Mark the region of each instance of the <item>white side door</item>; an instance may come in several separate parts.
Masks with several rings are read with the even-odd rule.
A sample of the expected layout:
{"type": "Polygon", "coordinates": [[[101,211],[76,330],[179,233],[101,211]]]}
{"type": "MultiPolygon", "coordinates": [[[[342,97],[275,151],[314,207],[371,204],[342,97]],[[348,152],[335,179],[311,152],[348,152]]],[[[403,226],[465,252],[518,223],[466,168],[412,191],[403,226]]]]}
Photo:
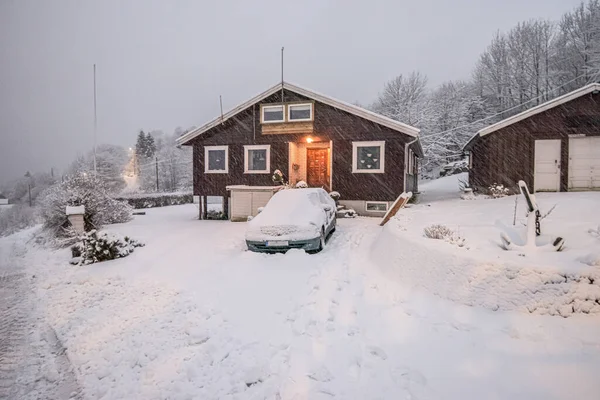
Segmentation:
{"type": "Polygon", "coordinates": [[[569,189],[596,189],[600,188],[600,137],[588,137],[586,138],[571,138],[569,141],[569,189]]]}
{"type": "Polygon", "coordinates": [[[561,139],[557,140],[535,140],[535,156],[534,179],[534,191],[559,191],[560,187],[560,183],[561,139]]]}

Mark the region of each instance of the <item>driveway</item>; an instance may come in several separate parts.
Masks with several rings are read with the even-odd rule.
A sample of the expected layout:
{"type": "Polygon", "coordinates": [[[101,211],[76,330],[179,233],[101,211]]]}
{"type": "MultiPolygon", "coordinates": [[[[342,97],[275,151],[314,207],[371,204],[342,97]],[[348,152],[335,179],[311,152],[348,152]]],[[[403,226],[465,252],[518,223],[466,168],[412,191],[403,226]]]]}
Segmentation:
{"type": "MultiPolygon", "coordinates": [[[[394,281],[382,273],[385,253],[373,258],[373,245],[384,232],[376,219],[362,218],[342,220],[324,251],[313,256],[297,251],[274,255],[246,252],[243,240],[245,224],[222,221],[199,221],[193,205],[151,209],[131,222],[107,228],[147,243],[125,259],[83,267],[67,266],[67,252],[47,254],[39,265],[54,264],[38,277],[39,299],[49,321],[71,361],[84,398],[144,399],[355,399],[417,398],[428,399],[507,398],[540,399],[593,398],[600,390],[595,374],[600,367],[600,343],[597,318],[564,319],[509,312],[495,312],[445,301],[409,282],[394,281]]],[[[414,260],[418,263],[420,250],[415,248],[414,260]]]]}

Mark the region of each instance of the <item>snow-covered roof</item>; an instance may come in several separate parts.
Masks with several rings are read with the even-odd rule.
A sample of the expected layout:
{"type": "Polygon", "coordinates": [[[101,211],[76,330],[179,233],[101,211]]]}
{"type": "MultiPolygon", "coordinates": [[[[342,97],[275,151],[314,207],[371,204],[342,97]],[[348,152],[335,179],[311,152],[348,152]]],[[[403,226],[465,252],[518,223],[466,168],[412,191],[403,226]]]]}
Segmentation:
{"type": "Polygon", "coordinates": [[[600,83],[592,83],[573,91],[532,108],[498,122],[482,129],[470,138],[463,148],[463,150],[468,150],[474,142],[476,138],[484,136],[540,113],[544,112],[562,104],[569,102],[582,96],[593,92],[600,91],[600,83]]]}
{"type": "Polygon", "coordinates": [[[482,129],[477,134],[480,136],[484,136],[510,125],[535,115],[546,111],[555,107],[573,100],[577,98],[595,91],[600,91],[600,83],[593,83],[549,101],[527,110],[482,129]]]}
{"type": "MultiPolygon", "coordinates": [[[[365,109],[304,88],[292,84],[284,81],[282,88],[352,114],[414,137],[418,137],[420,130],[416,128],[365,109]]],[[[281,90],[282,84],[278,83],[267,90],[239,105],[223,115],[223,117],[218,117],[207,123],[183,135],[177,139],[177,144],[181,145],[200,135],[221,123],[233,117],[244,110],[271,95],[281,90]]]]}

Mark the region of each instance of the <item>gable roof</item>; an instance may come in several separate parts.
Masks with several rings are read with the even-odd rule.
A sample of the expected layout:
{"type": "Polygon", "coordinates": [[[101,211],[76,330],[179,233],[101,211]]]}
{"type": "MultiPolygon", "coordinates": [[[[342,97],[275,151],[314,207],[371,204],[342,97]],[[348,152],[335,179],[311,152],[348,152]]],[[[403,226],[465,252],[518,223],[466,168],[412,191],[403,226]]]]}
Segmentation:
{"type": "Polygon", "coordinates": [[[546,111],[550,109],[595,91],[600,91],[600,83],[593,83],[566,94],[527,110],[482,129],[478,132],[479,136],[484,136],[505,127],[535,115],[546,111]]]}
{"type": "Polygon", "coordinates": [[[593,92],[600,91],[600,83],[592,83],[561,96],[524,111],[520,113],[479,130],[464,146],[462,150],[468,150],[474,142],[476,138],[484,136],[492,133],[523,120],[561,105],[593,92]]]}
{"type": "MultiPolygon", "coordinates": [[[[344,111],[387,127],[413,137],[418,137],[420,130],[416,128],[354,105],[318,93],[292,84],[284,81],[283,88],[287,90],[344,111]]],[[[278,83],[262,93],[235,107],[231,110],[224,114],[222,118],[220,116],[205,124],[183,135],[176,140],[179,145],[187,143],[192,139],[202,134],[210,129],[227,120],[271,95],[276,93],[281,90],[282,84],[278,83]]]]}

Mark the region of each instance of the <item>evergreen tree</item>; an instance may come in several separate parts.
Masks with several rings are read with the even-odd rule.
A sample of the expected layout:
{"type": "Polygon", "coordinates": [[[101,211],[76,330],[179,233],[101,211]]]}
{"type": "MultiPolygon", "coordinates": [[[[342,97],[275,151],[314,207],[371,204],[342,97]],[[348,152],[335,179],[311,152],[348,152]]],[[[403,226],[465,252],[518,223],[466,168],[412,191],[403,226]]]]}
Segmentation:
{"type": "Polygon", "coordinates": [[[138,133],[135,149],[136,155],[139,158],[145,158],[146,156],[146,151],[147,145],[146,136],[142,129],[141,131],[140,129],[139,135],[138,133]]]}
{"type": "Polygon", "coordinates": [[[146,158],[150,158],[154,156],[156,152],[156,145],[153,136],[148,133],[146,136],[145,143],[145,156],[146,158]]]}

